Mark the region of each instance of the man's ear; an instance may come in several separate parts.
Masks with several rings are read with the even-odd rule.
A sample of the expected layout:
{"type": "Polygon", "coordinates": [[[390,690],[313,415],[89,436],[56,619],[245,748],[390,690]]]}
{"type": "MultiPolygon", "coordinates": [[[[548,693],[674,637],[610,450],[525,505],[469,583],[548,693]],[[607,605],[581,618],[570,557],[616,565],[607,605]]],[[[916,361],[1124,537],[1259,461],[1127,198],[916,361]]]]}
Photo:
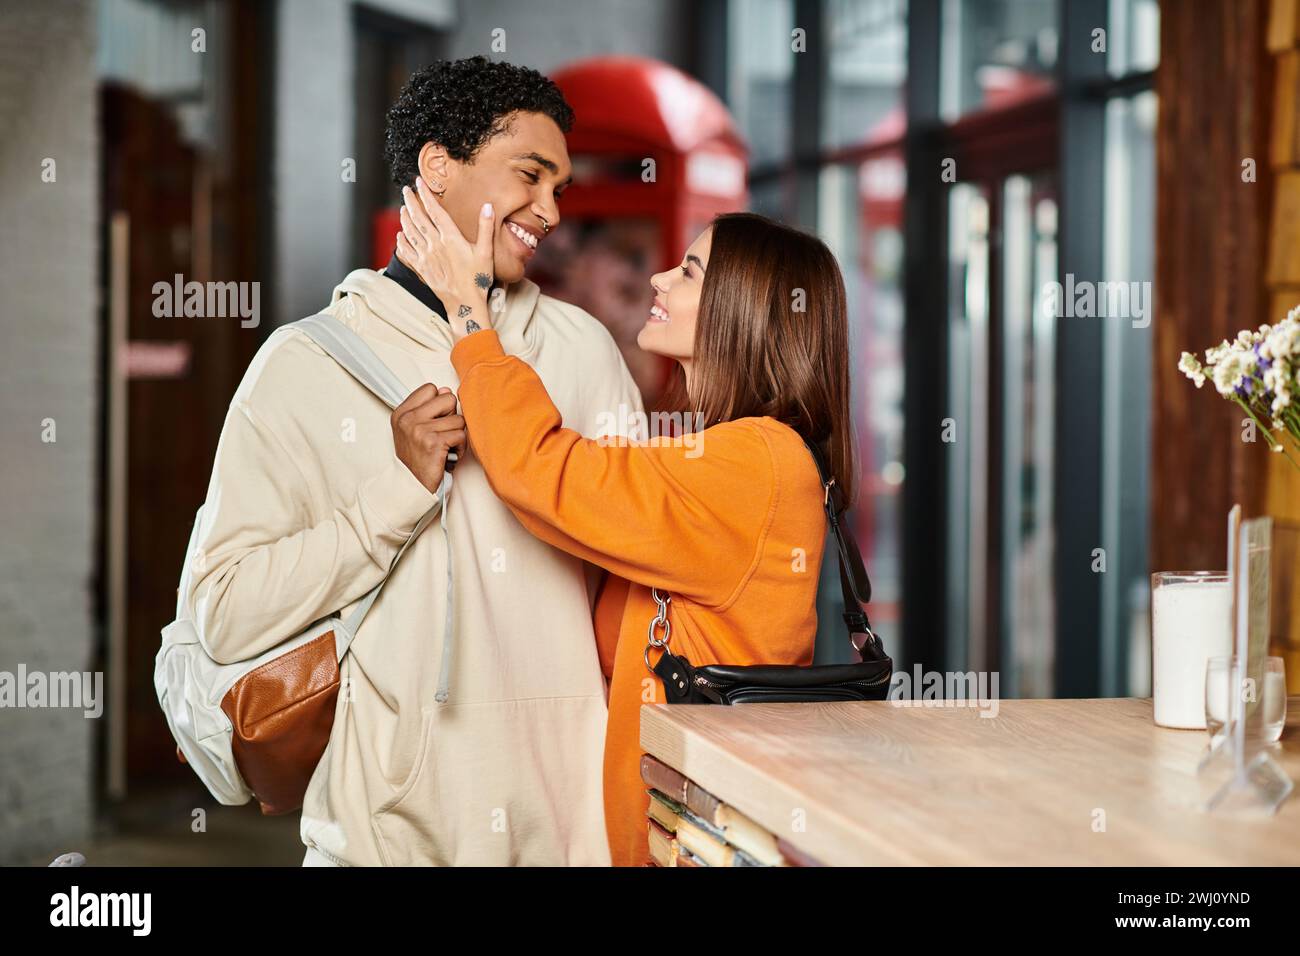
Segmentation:
{"type": "Polygon", "coordinates": [[[436,194],[440,194],[446,190],[451,173],[452,161],[443,146],[430,141],[425,143],[421,149],[417,159],[417,170],[436,194]]]}

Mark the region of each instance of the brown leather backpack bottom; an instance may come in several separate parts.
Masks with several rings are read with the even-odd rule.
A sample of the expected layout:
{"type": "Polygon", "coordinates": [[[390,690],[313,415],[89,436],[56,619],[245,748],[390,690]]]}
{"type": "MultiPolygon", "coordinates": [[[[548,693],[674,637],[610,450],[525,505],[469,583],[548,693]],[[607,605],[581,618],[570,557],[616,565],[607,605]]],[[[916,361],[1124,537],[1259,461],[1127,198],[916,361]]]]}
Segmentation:
{"type": "Polygon", "coordinates": [[[340,682],[335,637],[332,630],[244,675],[224,696],[221,706],[233,726],[231,746],[238,769],[261,806],[263,815],[287,814],[300,809],[311,777],[329,741],[340,682]]]}

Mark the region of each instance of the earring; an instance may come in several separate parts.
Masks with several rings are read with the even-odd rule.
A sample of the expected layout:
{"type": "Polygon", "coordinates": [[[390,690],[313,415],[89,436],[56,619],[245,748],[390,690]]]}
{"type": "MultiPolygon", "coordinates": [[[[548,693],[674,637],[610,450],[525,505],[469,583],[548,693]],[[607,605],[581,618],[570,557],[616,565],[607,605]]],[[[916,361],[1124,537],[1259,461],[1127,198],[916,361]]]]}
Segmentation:
{"type": "Polygon", "coordinates": [[[437,181],[430,181],[430,185],[435,195],[440,198],[445,194],[447,188],[437,181]]]}

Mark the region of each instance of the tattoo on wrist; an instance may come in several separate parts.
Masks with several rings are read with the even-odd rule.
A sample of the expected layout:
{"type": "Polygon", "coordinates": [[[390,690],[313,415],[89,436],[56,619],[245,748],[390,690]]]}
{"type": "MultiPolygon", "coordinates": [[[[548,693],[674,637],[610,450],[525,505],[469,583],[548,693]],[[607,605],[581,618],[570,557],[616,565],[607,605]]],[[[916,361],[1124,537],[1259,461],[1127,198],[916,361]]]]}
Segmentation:
{"type": "Polygon", "coordinates": [[[473,310],[470,306],[461,304],[458,309],[458,317],[463,318],[470,314],[473,310]]]}
{"type": "Polygon", "coordinates": [[[488,289],[490,286],[492,281],[490,276],[482,272],[480,272],[475,275],[475,284],[482,289],[488,289]]]}
{"type": "Polygon", "coordinates": [[[471,319],[466,324],[466,330],[467,334],[476,332],[482,329],[481,327],[477,322],[471,319]]]}

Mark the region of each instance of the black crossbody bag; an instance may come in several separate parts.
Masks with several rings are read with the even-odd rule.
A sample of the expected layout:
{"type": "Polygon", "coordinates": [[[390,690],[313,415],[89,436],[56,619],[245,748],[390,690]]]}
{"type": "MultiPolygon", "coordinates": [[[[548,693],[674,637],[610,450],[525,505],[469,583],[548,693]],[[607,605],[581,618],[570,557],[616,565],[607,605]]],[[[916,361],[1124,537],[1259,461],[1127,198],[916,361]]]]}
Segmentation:
{"type": "Polygon", "coordinates": [[[840,523],[844,513],[837,511],[832,491],[834,480],[819,449],[805,442],[813,456],[823,488],[825,513],[836,545],[844,609],[843,616],[858,662],[840,665],[735,665],[717,664],[694,667],[685,656],[672,653],[668,647],[671,630],[667,612],[672,597],[656,588],[651,590],[659,611],[650,624],[644,658],[647,667],[662,681],[668,703],[714,703],[718,704],[879,700],[887,698],[892,674],[892,661],[871,626],[864,608],[871,598],[871,586],[861,555],[849,529],[840,523]],[[658,663],[651,668],[648,658],[652,647],[663,651],[658,663]]]}

